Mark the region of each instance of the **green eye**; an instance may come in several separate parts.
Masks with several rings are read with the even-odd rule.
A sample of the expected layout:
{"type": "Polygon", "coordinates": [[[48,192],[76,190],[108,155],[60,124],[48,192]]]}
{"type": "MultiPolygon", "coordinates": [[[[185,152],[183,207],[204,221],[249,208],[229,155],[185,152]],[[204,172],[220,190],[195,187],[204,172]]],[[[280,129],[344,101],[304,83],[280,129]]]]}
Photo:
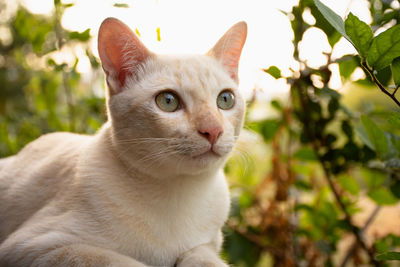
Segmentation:
{"type": "Polygon", "coordinates": [[[233,93],[227,90],[225,90],[220,93],[217,98],[217,106],[221,109],[226,110],[231,109],[234,105],[235,104],[234,95],[233,93]]]}
{"type": "Polygon", "coordinates": [[[163,92],[159,94],[158,94],[155,99],[157,106],[162,110],[166,112],[172,112],[176,111],[179,107],[179,99],[177,95],[171,92],[163,92]]]}

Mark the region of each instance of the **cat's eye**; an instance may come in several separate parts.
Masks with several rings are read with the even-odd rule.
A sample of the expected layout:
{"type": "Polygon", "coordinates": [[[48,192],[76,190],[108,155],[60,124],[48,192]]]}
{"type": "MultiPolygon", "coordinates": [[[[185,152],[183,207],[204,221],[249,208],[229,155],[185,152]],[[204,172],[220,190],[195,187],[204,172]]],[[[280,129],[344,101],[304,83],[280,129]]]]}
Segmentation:
{"type": "Polygon", "coordinates": [[[155,99],[157,106],[162,110],[166,112],[172,112],[176,111],[179,107],[180,104],[179,99],[179,98],[175,93],[167,91],[168,92],[162,92],[157,95],[155,99]]]}
{"type": "Polygon", "coordinates": [[[232,92],[228,90],[224,90],[218,95],[217,100],[217,106],[221,109],[226,110],[230,109],[234,106],[235,102],[235,98],[233,93],[232,92]]]}

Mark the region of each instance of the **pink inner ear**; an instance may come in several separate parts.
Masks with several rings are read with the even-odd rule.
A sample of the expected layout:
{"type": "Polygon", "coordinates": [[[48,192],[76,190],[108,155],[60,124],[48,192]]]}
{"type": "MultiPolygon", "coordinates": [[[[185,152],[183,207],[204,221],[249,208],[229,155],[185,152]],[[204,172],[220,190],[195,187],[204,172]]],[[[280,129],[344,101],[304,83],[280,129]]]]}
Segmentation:
{"type": "Polygon", "coordinates": [[[127,76],[130,73],[126,70],[121,69],[118,77],[119,80],[121,85],[124,86],[125,84],[125,80],[127,76]]]}
{"type": "Polygon", "coordinates": [[[150,53],[131,30],[122,22],[113,18],[107,18],[102,24],[99,31],[98,44],[99,55],[102,62],[102,65],[107,77],[107,82],[110,88],[111,93],[115,94],[122,91],[127,77],[135,74],[135,70],[139,64],[143,63],[150,54],[150,53]]]}
{"type": "Polygon", "coordinates": [[[109,58],[112,63],[111,64],[111,68],[113,69],[115,78],[118,78],[119,83],[121,87],[121,90],[125,83],[126,77],[133,73],[133,69],[129,68],[129,58],[124,56],[124,51],[125,49],[129,49],[129,42],[127,42],[127,45],[121,46],[116,45],[115,43],[111,43],[106,49],[109,58]]]}
{"type": "Polygon", "coordinates": [[[221,37],[217,43],[208,53],[210,55],[218,59],[223,64],[230,75],[233,79],[237,81],[238,79],[237,75],[238,71],[238,66],[241,53],[243,47],[247,36],[247,24],[244,22],[239,22],[233,26],[221,37]]]}

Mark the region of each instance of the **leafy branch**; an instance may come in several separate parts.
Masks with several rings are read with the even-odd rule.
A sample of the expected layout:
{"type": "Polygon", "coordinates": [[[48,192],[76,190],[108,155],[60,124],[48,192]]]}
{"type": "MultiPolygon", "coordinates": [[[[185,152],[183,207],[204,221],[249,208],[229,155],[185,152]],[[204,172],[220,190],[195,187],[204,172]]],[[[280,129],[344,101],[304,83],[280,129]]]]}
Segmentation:
{"type": "Polygon", "coordinates": [[[395,96],[396,93],[400,85],[400,29],[400,25],[396,25],[374,37],[371,27],[359,19],[351,13],[347,17],[345,21],[328,7],[326,6],[318,0],[313,1],[326,20],[345,38],[354,46],[362,60],[362,66],[368,73],[374,82],[383,93],[387,95],[400,107],[400,102],[395,96]],[[393,93],[390,93],[381,83],[374,73],[390,65],[395,85],[395,89],[393,93]]]}
{"type": "MultiPolygon", "coordinates": [[[[376,216],[379,212],[381,208],[380,206],[377,206],[372,212],[370,215],[362,228],[359,232],[362,235],[368,228],[374,220],[376,216]]],[[[359,242],[360,241],[356,240],[348,251],[341,264],[340,265],[341,267],[345,267],[347,263],[355,252],[359,243],[359,242]]]]}
{"type": "MultiPolygon", "coordinates": [[[[270,105],[278,114],[259,121],[248,120],[249,128],[258,132],[266,143],[270,143],[272,149],[271,170],[255,188],[253,195],[244,189],[237,200],[233,217],[228,224],[234,234],[228,240],[242,249],[229,245],[227,250],[237,259],[233,263],[245,262],[250,266],[256,265],[254,259],[266,254],[273,260],[273,266],[294,266],[298,262],[310,266],[335,265],[335,255],[343,255],[339,266],[354,265],[382,266],[387,260],[400,260],[400,237],[393,234],[383,237],[371,236],[368,230],[384,205],[398,205],[400,197],[400,137],[398,133],[400,126],[400,113],[384,107],[374,109],[360,110],[342,100],[340,91],[329,89],[333,64],[338,64],[341,79],[349,79],[359,66],[364,69],[366,75],[358,82],[376,85],[399,106],[400,65],[399,26],[390,26],[400,24],[400,15],[398,8],[391,4],[394,0],[383,1],[373,0],[369,8],[374,29],[385,25],[386,30],[375,36],[370,26],[351,14],[344,20],[317,0],[300,0],[298,5],[292,7],[290,12],[281,11],[289,17],[293,34],[293,57],[299,69],[290,69],[293,74],[285,77],[277,66],[271,66],[262,70],[276,79],[284,79],[290,88],[288,103],[274,99],[270,105]],[[301,44],[305,32],[311,28],[318,28],[324,32],[332,50],[325,54],[327,58],[326,64],[318,68],[311,67],[301,55],[301,44]],[[336,44],[343,35],[358,51],[357,55],[349,55],[332,60],[336,44]],[[361,213],[358,207],[366,197],[375,202],[375,209],[360,226],[356,216],[361,213]],[[350,234],[354,239],[349,250],[344,251],[340,244],[344,234],[350,234]],[[305,12],[313,16],[316,22],[305,21],[305,12]],[[245,251],[240,257],[238,259],[238,251],[245,251]],[[373,121],[380,118],[379,125],[373,121]],[[394,86],[388,85],[393,80],[394,86]],[[308,196],[303,198],[303,192],[308,196]]],[[[386,233],[394,231],[389,227],[385,227],[386,233]]],[[[229,171],[235,171],[233,163],[229,171]]],[[[253,172],[245,177],[252,177],[253,172]]]]}
{"type": "Polygon", "coordinates": [[[383,93],[387,95],[400,107],[400,102],[396,97],[395,95],[399,87],[399,85],[396,86],[395,90],[391,93],[383,86],[376,76],[373,69],[371,69],[368,65],[366,61],[362,61],[361,64],[363,68],[367,71],[373,81],[383,93]]]}
{"type": "MultiPolygon", "coordinates": [[[[332,148],[326,147],[327,141],[326,143],[327,136],[324,136],[316,131],[316,129],[312,126],[316,124],[312,117],[313,111],[309,109],[314,105],[306,89],[303,85],[303,81],[310,79],[310,74],[304,73],[297,79],[292,81],[292,90],[294,94],[298,93],[298,101],[300,105],[300,109],[303,110],[301,121],[303,125],[304,132],[315,153],[315,154],[323,169],[325,180],[327,181],[328,185],[334,196],[336,201],[344,215],[344,219],[350,230],[356,239],[356,244],[359,244],[364,251],[368,254],[371,263],[375,266],[379,266],[382,264],[375,259],[375,255],[374,250],[367,245],[362,235],[362,231],[352,222],[352,218],[335,185],[333,179],[332,170],[332,166],[328,166],[327,162],[324,156],[321,152],[327,149],[329,150],[332,148]]],[[[326,83],[330,80],[329,79],[326,79],[326,83]]]]}
{"type": "MultiPolygon", "coordinates": [[[[378,258],[374,246],[368,246],[363,234],[374,219],[380,207],[376,208],[363,227],[359,228],[353,222],[351,208],[335,181],[335,176],[348,170],[352,166],[349,162],[368,163],[371,159],[375,158],[385,163],[389,158],[389,154],[394,155],[391,146],[384,132],[366,115],[361,116],[363,132],[356,130],[364,144],[360,146],[353,138],[353,129],[349,122],[355,117],[339,104],[340,94],[329,88],[328,84],[332,74],[329,69],[329,65],[333,63],[331,59],[331,53],[327,54],[328,58],[326,65],[316,69],[312,68],[298,57],[299,53],[298,45],[307,27],[303,24],[302,13],[305,7],[310,8],[311,13],[316,19],[315,27],[321,28],[326,34],[331,47],[338,41],[337,32],[349,41],[357,50],[361,58],[362,66],[371,77],[372,81],[400,107],[396,94],[400,83],[400,37],[399,26],[392,27],[375,37],[370,26],[361,21],[357,17],[350,13],[345,21],[318,0],[314,0],[315,6],[306,1],[300,1],[299,7],[295,7],[290,15],[294,17],[292,21],[292,27],[295,35],[294,42],[294,57],[300,64],[300,72],[291,78],[285,78],[291,86],[291,101],[295,116],[302,128],[300,139],[302,143],[311,146],[315,158],[322,168],[324,178],[343,216],[346,228],[355,238],[355,243],[343,259],[342,266],[346,265],[351,258],[356,259],[356,252],[359,247],[368,254],[368,262],[376,266],[381,266],[381,260],[385,260],[385,254],[378,258]],[[335,133],[326,133],[328,123],[339,119],[337,110],[342,110],[341,121],[342,130],[348,141],[342,148],[334,144],[337,138],[335,133]],[[380,81],[379,71],[387,71],[389,64],[391,68],[391,72],[396,88],[391,94],[385,87],[384,83],[380,81]],[[317,75],[321,84],[321,89],[313,83],[317,75]],[[326,19],[328,23],[320,23],[326,19]],[[328,113],[324,112],[325,106],[328,113]]],[[[398,202],[388,189],[371,187],[367,195],[380,205],[398,202]]],[[[358,190],[358,186],[353,177],[349,177],[349,182],[338,179],[339,184],[346,190],[351,193],[358,190]]],[[[276,79],[283,78],[278,68],[272,66],[264,70],[276,79]]],[[[349,61],[347,57],[343,59],[347,64],[347,75],[351,74],[358,65],[358,61],[349,61]]],[[[309,213],[310,206],[302,204],[298,207],[309,213]]],[[[392,143],[397,143],[397,137],[392,137],[392,143]]],[[[397,118],[397,113],[392,116],[397,118]]],[[[394,257],[391,253],[388,257],[394,257]]]]}

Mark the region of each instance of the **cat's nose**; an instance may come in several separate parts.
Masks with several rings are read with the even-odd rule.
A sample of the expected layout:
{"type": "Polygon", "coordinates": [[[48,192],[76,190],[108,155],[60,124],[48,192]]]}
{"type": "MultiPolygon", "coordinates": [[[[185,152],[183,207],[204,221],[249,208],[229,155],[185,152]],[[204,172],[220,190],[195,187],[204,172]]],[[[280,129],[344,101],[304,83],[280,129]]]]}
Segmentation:
{"type": "Polygon", "coordinates": [[[206,127],[198,130],[199,134],[206,138],[210,143],[212,145],[214,145],[223,132],[223,130],[221,126],[215,126],[213,127],[206,127]]]}

